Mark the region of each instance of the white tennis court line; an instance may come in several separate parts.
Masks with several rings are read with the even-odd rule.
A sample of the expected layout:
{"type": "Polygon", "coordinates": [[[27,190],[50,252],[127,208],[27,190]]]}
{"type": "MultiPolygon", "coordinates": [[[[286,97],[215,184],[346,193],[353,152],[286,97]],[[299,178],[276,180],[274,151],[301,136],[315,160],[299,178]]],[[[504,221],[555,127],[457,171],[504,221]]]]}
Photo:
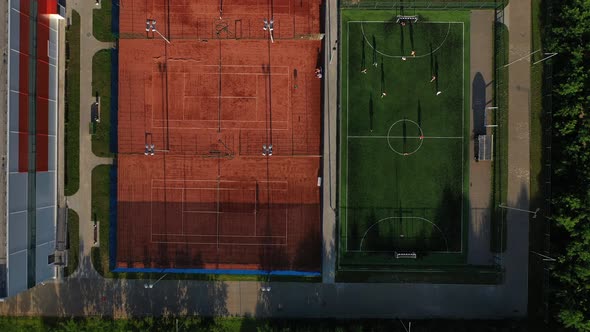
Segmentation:
{"type": "MultiPolygon", "coordinates": [[[[257,189],[248,189],[220,188],[221,183],[247,183],[251,181],[231,180],[175,180],[159,179],[151,178],[151,185],[150,196],[151,202],[150,207],[151,211],[150,220],[150,241],[153,243],[178,243],[201,244],[216,244],[218,249],[220,245],[288,245],[288,208],[285,208],[285,217],[284,221],[285,235],[257,235],[257,189]],[[254,190],[255,194],[254,221],[254,235],[223,235],[219,233],[220,215],[224,213],[233,213],[220,211],[220,194],[221,190],[234,191],[254,190]],[[153,193],[154,189],[169,190],[182,190],[181,215],[182,213],[181,226],[181,233],[153,233],[153,193]],[[207,235],[185,234],[184,229],[184,213],[195,213],[216,214],[216,226],[217,230],[215,235],[207,235]],[[186,190],[216,190],[217,194],[216,211],[188,211],[184,210],[186,194],[186,190]],[[263,238],[285,238],[285,244],[271,244],[233,243],[222,243],[218,241],[220,236],[226,237],[263,238]],[[181,241],[153,241],[153,235],[158,236],[205,236],[216,237],[216,242],[207,243],[203,242],[181,241]],[[153,186],[154,181],[173,182],[181,183],[192,182],[196,183],[203,182],[216,182],[218,187],[216,188],[207,187],[203,188],[169,187],[159,187],[153,186]]],[[[268,192],[283,192],[288,193],[289,181],[272,181],[261,180],[254,183],[269,184],[285,184],[285,188],[264,190],[268,192]]]]}
{"type": "MultiPolygon", "coordinates": [[[[350,23],[388,23],[385,21],[347,21],[347,43],[346,66],[346,75],[347,87],[346,102],[347,116],[346,118],[347,138],[372,138],[376,136],[349,136],[349,112],[350,114],[349,99],[350,94],[349,91],[350,81],[349,76],[350,28],[350,23]]],[[[465,109],[467,106],[465,103],[465,32],[464,22],[447,22],[431,21],[427,23],[460,24],[462,25],[462,72],[462,104],[463,108],[462,113],[462,135],[465,131],[465,109]]],[[[349,165],[348,154],[348,143],[346,143],[347,158],[346,171],[346,207],[347,211],[344,224],[345,240],[345,252],[351,252],[348,248],[348,192],[349,188],[348,185],[349,165]]],[[[463,244],[464,230],[464,198],[461,201],[461,249],[461,253],[463,252],[464,242],[463,244]]],[[[464,172],[464,168],[465,164],[464,155],[465,146],[462,146],[461,174],[462,188],[462,196],[465,197],[465,192],[463,182],[465,181],[464,172]]],[[[430,137],[433,138],[451,138],[464,139],[464,137],[430,137]]],[[[342,166],[342,155],[340,155],[341,164],[342,166]]],[[[378,138],[387,138],[387,136],[382,136],[378,138]]]]}

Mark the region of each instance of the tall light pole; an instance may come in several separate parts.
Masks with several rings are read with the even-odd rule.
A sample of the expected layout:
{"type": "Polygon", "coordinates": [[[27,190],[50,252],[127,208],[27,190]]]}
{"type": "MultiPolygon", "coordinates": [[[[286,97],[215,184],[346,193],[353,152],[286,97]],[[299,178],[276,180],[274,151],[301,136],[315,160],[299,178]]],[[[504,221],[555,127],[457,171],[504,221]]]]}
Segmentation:
{"type": "Polygon", "coordinates": [[[160,37],[164,39],[168,44],[171,44],[169,40],[159,32],[156,28],[156,22],[158,22],[154,19],[149,19],[149,17],[146,21],[146,31],[149,32],[149,31],[157,33],[160,37]]]}
{"type": "Polygon", "coordinates": [[[500,204],[499,207],[502,208],[510,210],[512,210],[529,213],[533,215],[533,217],[531,218],[535,219],[537,215],[537,214],[540,210],[540,208],[538,208],[535,210],[534,211],[523,209],[512,207],[507,206],[502,204],[500,204]]]}
{"type": "Polygon", "coordinates": [[[148,289],[152,289],[154,286],[155,285],[164,278],[167,274],[162,275],[159,279],[152,283],[148,283],[144,284],[144,288],[148,289]]]}
{"type": "Polygon", "coordinates": [[[530,252],[541,257],[543,261],[551,262],[555,262],[556,260],[556,259],[540,253],[531,250],[530,252]]]}

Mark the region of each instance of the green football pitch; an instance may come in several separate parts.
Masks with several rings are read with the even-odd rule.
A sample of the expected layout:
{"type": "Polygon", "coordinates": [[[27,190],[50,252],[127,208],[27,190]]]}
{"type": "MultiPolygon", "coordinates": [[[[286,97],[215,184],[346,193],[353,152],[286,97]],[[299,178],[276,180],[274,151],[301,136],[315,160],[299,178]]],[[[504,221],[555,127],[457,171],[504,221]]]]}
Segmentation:
{"type": "Polygon", "coordinates": [[[397,23],[395,12],[342,10],[341,94],[342,110],[340,121],[340,223],[339,264],[383,263],[385,257],[388,263],[400,263],[391,259],[393,252],[415,252],[429,263],[446,261],[440,257],[452,255],[463,260],[467,245],[466,237],[468,185],[469,137],[469,76],[468,13],[428,12],[418,14],[419,22],[402,25],[397,23]]]}

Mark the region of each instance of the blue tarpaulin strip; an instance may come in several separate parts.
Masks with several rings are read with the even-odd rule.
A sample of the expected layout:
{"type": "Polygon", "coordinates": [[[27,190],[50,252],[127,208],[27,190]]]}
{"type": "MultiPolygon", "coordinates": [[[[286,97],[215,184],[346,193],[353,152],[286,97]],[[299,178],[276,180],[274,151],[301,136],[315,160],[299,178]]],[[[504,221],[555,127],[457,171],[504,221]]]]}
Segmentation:
{"type": "Polygon", "coordinates": [[[109,267],[111,270],[115,268],[116,264],[117,240],[116,232],[117,212],[117,169],[116,165],[112,165],[110,169],[110,184],[109,189],[110,193],[109,216],[109,267]]]}
{"type": "Polygon", "coordinates": [[[111,271],[113,272],[120,273],[166,273],[189,274],[218,274],[241,275],[261,275],[290,276],[313,277],[320,276],[320,272],[306,271],[278,270],[276,271],[252,270],[215,269],[186,269],[168,268],[164,269],[152,268],[117,268],[111,271]]]}

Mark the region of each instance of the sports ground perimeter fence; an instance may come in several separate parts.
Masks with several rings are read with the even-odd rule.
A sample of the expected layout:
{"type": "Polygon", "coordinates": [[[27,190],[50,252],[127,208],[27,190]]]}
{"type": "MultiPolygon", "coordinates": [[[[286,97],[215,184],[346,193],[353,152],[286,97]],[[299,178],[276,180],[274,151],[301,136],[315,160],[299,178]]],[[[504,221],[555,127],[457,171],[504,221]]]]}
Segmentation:
{"type": "Polygon", "coordinates": [[[507,197],[508,173],[508,98],[509,78],[508,71],[509,55],[508,32],[507,28],[504,24],[504,12],[502,7],[495,10],[495,17],[493,29],[494,54],[493,57],[493,90],[494,88],[493,106],[497,108],[494,113],[494,121],[496,125],[493,129],[494,138],[493,147],[494,151],[492,165],[492,180],[491,225],[490,250],[498,254],[495,258],[495,263],[500,268],[502,264],[501,259],[501,254],[506,248],[506,234],[507,230],[506,219],[506,210],[498,207],[505,202],[507,197]]]}
{"type": "Polygon", "coordinates": [[[508,0],[484,1],[460,1],[444,0],[422,1],[401,1],[349,0],[342,0],[340,3],[341,8],[359,9],[390,10],[394,10],[435,9],[439,10],[450,9],[490,9],[503,8],[506,4],[508,0]]]}

